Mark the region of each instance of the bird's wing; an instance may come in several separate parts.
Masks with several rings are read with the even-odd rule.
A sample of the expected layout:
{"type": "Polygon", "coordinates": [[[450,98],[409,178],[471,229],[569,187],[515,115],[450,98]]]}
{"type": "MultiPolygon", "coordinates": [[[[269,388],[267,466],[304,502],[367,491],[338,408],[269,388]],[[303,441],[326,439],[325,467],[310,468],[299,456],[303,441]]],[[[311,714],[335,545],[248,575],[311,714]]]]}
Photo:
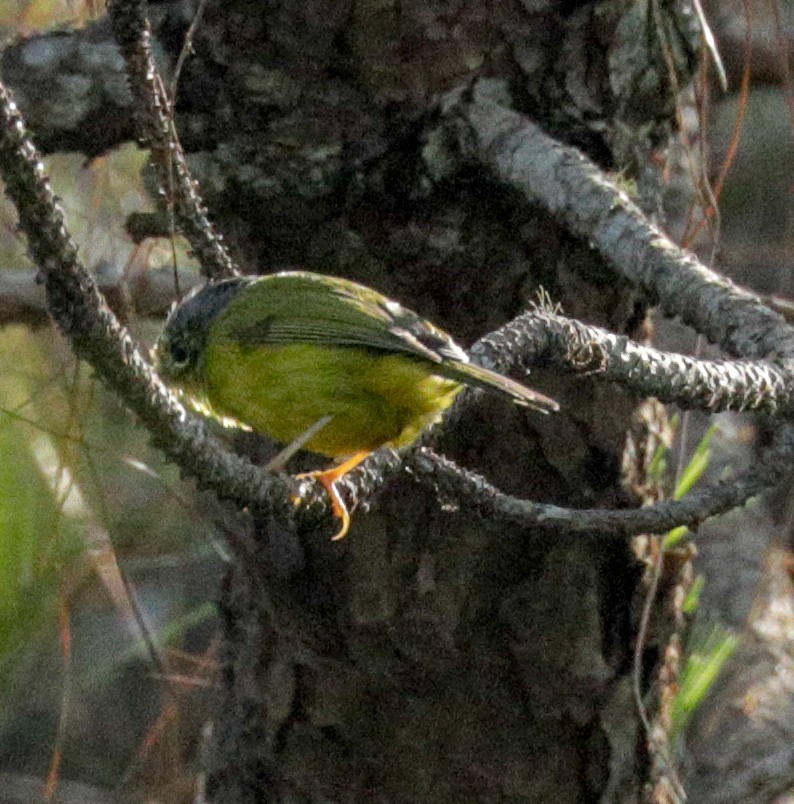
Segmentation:
{"type": "Polygon", "coordinates": [[[439,364],[446,360],[467,362],[467,355],[448,335],[414,313],[375,291],[349,281],[302,272],[285,272],[252,279],[242,292],[228,304],[219,321],[225,335],[242,344],[253,346],[265,344],[284,344],[306,342],[332,346],[354,346],[391,352],[401,352],[439,364]],[[257,314],[252,322],[252,310],[257,314]]]}
{"type": "Polygon", "coordinates": [[[351,346],[388,352],[398,352],[434,363],[433,373],[461,383],[506,394],[518,403],[546,412],[560,408],[556,402],[496,372],[471,364],[467,355],[450,336],[413,312],[373,290],[350,281],[303,272],[284,272],[253,279],[228,305],[217,321],[225,336],[247,346],[308,342],[331,346],[351,346]],[[252,322],[252,310],[257,312],[252,322]]]}

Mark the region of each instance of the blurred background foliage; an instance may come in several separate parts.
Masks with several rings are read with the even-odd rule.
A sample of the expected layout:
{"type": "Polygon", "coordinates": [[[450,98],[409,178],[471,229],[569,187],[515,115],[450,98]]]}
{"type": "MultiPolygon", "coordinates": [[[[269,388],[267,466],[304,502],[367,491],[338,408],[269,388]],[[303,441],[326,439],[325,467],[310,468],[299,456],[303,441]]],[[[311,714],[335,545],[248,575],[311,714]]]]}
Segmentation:
{"type": "MultiPolygon", "coordinates": [[[[190,768],[214,686],[215,595],[223,565],[212,523],[195,512],[193,497],[121,405],[74,356],[56,328],[0,327],[0,702],[0,791],[31,792],[31,801],[77,778],[104,790],[123,789],[126,795],[157,795],[168,801],[193,800],[194,772],[190,768]]],[[[146,153],[131,144],[88,162],[79,154],[59,154],[44,160],[85,264],[123,273],[143,265],[149,271],[171,271],[171,243],[151,241],[137,248],[123,230],[127,215],[153,209],[140,181],[146,153]]],[[[0,34],[9,37],[89,22],[105,4],[46,0],[28,2],[0,2],[0,34]]],[[[24,239],[17,234],[15,209],[3,197],[0,206],[0,271],[31,270],[24,239]]],[[[126,323],[135,337],[149,345],[158,332],[159,322],[132,319],[126,323]]],[[[181,265],[189,262],[183,242],[175,245],[181,265]]]]}

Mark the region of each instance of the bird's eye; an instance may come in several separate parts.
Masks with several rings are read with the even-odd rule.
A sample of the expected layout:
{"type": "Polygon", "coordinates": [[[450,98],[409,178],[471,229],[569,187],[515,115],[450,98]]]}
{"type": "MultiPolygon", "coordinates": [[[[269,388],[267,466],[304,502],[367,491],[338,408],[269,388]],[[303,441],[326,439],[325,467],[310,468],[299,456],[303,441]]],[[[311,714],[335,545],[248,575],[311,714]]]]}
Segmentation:
{"type": "Polygon", "coordinates": [[[173,362],[176,367],[181,368],[187,364],[189,359],[189,353],[185,344],[179,341],[177,341],[170,344],[170,355],[173,362]]]}

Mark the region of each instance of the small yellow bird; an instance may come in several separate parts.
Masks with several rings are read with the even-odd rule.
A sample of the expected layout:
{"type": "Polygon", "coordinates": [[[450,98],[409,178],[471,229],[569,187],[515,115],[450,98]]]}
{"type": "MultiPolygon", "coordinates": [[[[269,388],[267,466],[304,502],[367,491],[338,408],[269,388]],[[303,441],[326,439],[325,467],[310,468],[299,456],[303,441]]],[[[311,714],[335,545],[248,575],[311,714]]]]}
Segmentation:
{"type": "Polygon", "coordinates": [[[557,402],[498,373],[470,363],[467,355],[444,331],[372,289],[344,279],[296,270],[257,277],[238,277],[207,284],[184,299],[171,312],[153,352],[156,367],[163,377],[186,393],[201,408],[219,418],[232,420],[287,444],[307,433],[321,421],[327,422],[304,443],[304,448],[341,461],[332,468],[311,474],[325,486],[342,527],[334,538],[341,539],[349,530],[350,516],[334,484],[376,448],[387,444],[397,448],[414,442],[425,427],[437,421],[465,385],[504,393],[515,402],[543,412],[559,410],[557,402]]]}

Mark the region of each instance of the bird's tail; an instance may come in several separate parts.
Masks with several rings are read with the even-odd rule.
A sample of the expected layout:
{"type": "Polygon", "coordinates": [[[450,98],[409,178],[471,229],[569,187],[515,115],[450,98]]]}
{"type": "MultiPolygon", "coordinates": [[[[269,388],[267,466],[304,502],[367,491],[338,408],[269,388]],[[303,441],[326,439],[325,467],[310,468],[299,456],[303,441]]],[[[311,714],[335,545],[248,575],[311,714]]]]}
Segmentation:
{"type": "Polygon", "coordinates": [[[509,396],[517,404],[532,408],[542,413],[557,412],[560,407],[556,401],[499,373],[471,363],[455,362],[450,361],[444,364],[444,375],[468,385],[485,390],[500,392],[509,396]]]}

